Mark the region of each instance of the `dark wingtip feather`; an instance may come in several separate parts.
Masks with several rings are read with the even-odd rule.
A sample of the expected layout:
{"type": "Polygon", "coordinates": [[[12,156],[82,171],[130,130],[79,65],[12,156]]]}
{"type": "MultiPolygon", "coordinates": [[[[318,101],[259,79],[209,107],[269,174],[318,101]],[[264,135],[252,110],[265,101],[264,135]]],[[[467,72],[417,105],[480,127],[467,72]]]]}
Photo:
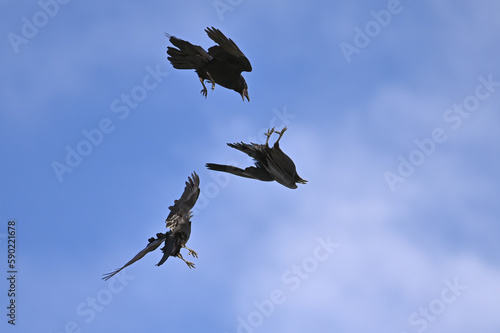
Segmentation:
{"type": "Polygon", "coordinates": [[[195,171],[194,170],[189,178],[188,176],[188,178],[190,182],[194,186],[198,187],[200,183],[200,181],[199,177],[195,171]]]}
{"type": "Polygon", "coordinates": [[[211,170],[215,170],[212,168],[217,164],[211,163],[207,163],[206,162],[205,167],[211,170]]]}
{"type": "Polygon", "coordinates": [[[227,167],[226,165],[222,165],[213,163],[206,163],[206,165],[205,165],[209,170],[218,171],[226,171],[227,167]]]}
{"type": "Polygon", "coordinates": [[[104,274],[103,275],[102,280],[106,281],[108,280],[116,274],[122,269],[120,268],[118,268],[111,272],[104,274]]]}
{"type": "Polygon", "coordinates": [[[238,147],[240,147],[246,144],[243,143],[245,142],[240,141],[242,142],[231,143],[227,143],[228,146],[232,148],[238,149],[238,147]]]}

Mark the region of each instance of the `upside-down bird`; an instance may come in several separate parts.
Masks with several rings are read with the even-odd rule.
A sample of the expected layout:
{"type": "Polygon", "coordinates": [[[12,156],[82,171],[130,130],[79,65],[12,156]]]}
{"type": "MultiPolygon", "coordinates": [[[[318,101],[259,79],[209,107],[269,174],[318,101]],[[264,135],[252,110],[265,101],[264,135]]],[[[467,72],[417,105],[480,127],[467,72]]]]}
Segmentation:
{"type": "Polygon", "coordinates": [[[295,164],[279,147],[279,142],[287,128],[285,127],[282,131],[278,132],[273,128],[266,133],[267,139],[264,145],[252,143],[248,144],[242,142],[238,143],[229,143],[226,145],[244,152],[255,160],[255,166],[248,167],[244,169],[232,166],[219,164],[207,163],[206,167],[211,170],[226,172],[242,177],[251,178],[263,181],[275,181],[291,189],[297,189],[296,183],[305,184],[307,181],[303,179],[297,174],[295,164]],[[269,139],[272,133],[278,133],[279,137],[272,148],[268,146],[269,139]]]}
{"type": "Polygon", "coordinates": [[[249,102],[248,88],[246,82],[241,74],[243,70],[251,73],[252,69],[250,62],[234,42],[226,37],[221,31],[213,27],[204,29],[211,39],[218,44],[209,48],[207,53],[202,47],[172,36],[166,33],[169,40],[175,47],[167,47],[168,59],[175,69],[194,69],[198,76],[203,88],[201,92],[203,96],[207,97],[207,89],[204,83],[205,80],[212,85],[210,89],[215,90],[215,84],[218,84],[226,88],[231,89],[239,93],[244,101],[246,97],[249,102]]]}
{"type": "Polygon", "coordinates": [[[196,202],[200,192],[199,185],[199,178],[195,171],[193,172],[186,183],[184,191],[180,199],[174,201],[174,205],[169,207],[170,212],[166,220],[166,226],[169,230],[165,233],[157,233],[155,237],[150,238],[146,247],[133,258],[123,266],[109,273],[103,275],[102,279],[107,280],[128,266],[139,260],[148,253],[153,251],[159,247],[162,243],[166,243],[162,249],[163,256],[156,266],[160,266],[171,256],[177,257],[184,261],[190,268],[194,268],[194,264],[184,259],[180,252],[181,248],[185,248],[190,251],[187,254],[197,258],[198,256],[196,252],[185,246],[189,239],[191,231],[191,225],[192,209],[196,202]]]}

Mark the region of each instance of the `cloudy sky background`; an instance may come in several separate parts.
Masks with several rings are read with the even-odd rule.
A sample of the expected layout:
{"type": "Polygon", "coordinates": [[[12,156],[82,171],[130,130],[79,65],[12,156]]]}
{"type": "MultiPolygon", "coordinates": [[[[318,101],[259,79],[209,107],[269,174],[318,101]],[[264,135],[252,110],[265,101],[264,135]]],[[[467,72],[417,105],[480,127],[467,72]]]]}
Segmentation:
{"type": "Polygon", "coordinates": [[[2,330],[33,332],[135,332],[158,329],[167,332],[500,332],[500,242],[500,178],[499,83],[485,87],[482,81],[500,82],[499,2],[493,1],[388,1],[285,2],[275,1],[93,2],[70,1],[57,7],[41,1],[2,2],[1,45],[0,133],[2,149],[0,207],[2,330]],[[204,99],[199,93],[201,86],[194,72],[174,70],[166,60],[166,32],[207,48],[213,44],[202,29],[214,25],[235,41],[251,61],[254,71],[243,74],[249,86],[250,103],[243,103],[238,93],[218,87],[204,99]],[[200,175],[202,194],[197,204],[189,246],[199,253],[194,271],[174,257],[161,267],[154,267],[162,253],[154,252],[106,283],[100,275],[124,264],[146,245],[147,239],[163,229],[169,206],[181,195],[185,181],[193,170],[200,175]],[[242,141],[263,142],[267,128],[289,126],[280,146],[295,161],[299,175],[310,182],[296,189],[210,172],[203,167],[206,162],[248,164],[251,160],[224,143],[242,141]],[[17,222],[17,320],[14,328],[7,324],[7,221],[13,219],[17,222]],[[53,162],[66,164],[68,150],[86,146],[84,133],[100,127],[109,130],[84,158],[58,178],[53,162]],[[403,158],[419,164],[391,186],[386,179],[387,171],[397,176],[403,158]],[[435,131],[441,134],[428,154],[421,153],[415,141],[428,143],[435,131]],[[382,27],[371,13],[389,9],[394,12],[382,27]],[[121,96],[142,91],[147,93],[128,107],[121,96]],[[473,106],[473,112],[448,111],[465,101],[473,106]],[[372,36],[362,46],[356,32],[367,28],[372,36]],[[361,47],[347,57],[340,45],[355,47],[361,47]],[[35,32],[22,27],[35,20],[39,26],[35,32]],[[53,16],[44,15],[40,3],[48,4],[53,16]],[[331,242],[336,247],[320,247],[331,242]]]}

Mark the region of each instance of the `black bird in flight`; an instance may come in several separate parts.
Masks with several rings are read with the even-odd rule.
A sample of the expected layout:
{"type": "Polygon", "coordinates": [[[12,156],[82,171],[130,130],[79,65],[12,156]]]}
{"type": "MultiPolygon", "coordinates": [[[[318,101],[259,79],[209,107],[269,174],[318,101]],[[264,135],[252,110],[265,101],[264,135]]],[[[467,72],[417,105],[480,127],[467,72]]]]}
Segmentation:
{"type": "Polygon", "coordinates": [[[246,97],[249,102],[248,88],[246,82],[241,74],[242,71],[252,72],[252,68],[250,62],[243,53],[232,40],[227,38],[221,31],[213,27],[204,29],[209,37],[218,44],[209,48],[208,52],[199,46],[167,34],[165,34],[176,48],[169,46],[167,49],[168,59],[175,69],[194,69],[198,75],[200,81],[203,87],[201,93],[207,98],[207,89],[204,83],[204,80],[212,84],[211,90],[214,90],[216,83],[226,88],[231,89],[239,93],[244,101],[246,97]]]}
{"type": "Polygon", "coordinates": [[[165,233],[157,233],[155,237],[150,238],[146,247],[142,250],[133,258],[123,266],[109,273],[103,275],[103,280],[107,280],[119,272],[126,267],[143,258],[146,254],[155,250],[164,242],[165,246],[161,249],[164,254],[157,266],[161,265],[171,256],[177,257],[184,261],[190,268],[194,268],[194,264],[184,259],[180,252],[180,248],[185,248],[190,251],[187,254],[197,258],[198,256],[196,252],[185,246],[189,239],[191,231],[191,225],[192,209],[196,202],[200,192],[199,185],[199,178],[195,171],[193,172],[186,183],[184,191],[180,199],[174,201],[174,205],[169,207],[170,212],[166,220],[166,226],[169,230],[165,233]]]}
{"type": "Polygon", "coordinates": [[[267,139],[265,145],[252,143],[248,144],[244,143],[230,143],[226,144],[245,153],[254,159],[256,165],[242,169],[233,166],[207,163],[206,167],[211,170],[226,172],[242,177],[251,178],[263,181],[275,181],[291,189],[297,189],[296,183],[305,184],[307,181],[303,179],[297,174],[295,164],[279,147],[279,142],[287,128],[285,127],[282,131],[278,132],[273,128],[266,133],[267,139]],[[269,139],[272,133],[278,133],[279,137],[272,148],[268,146],[269,139]]]}

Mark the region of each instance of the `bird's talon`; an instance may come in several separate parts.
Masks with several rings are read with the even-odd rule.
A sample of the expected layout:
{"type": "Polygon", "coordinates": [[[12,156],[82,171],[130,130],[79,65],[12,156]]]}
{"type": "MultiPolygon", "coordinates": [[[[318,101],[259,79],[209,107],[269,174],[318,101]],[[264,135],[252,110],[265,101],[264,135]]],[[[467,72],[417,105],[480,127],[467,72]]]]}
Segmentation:
{"type": "Polygon", "coordinates": [[[212,85],[211,90],[213,91],[215,88],[215,84],[216,84],[214,79],[212,77],[209,72],[206,72],[206,73],[209,78],[207,81],[207,83],[211,83],[212,85]]]}
{"type": "Polygon", "coordinates": [[[286,125],[281,131],[276,131],[274,132],[281,135],[285,134],[284,133],[287,129],[286,125]]]}
{"type": "Polygon", "coordinates": [[[201,89],[201,93],[206,99],[207,97],[207,89],[203,81],[203,78],[201,77],[199,77],[199,79],[203,87],[202,91],[201,89]]]}
{"type": "Polygon", "coordinates": [[[287,129],[286,125],[281,131],[273,131],[278,134],[279,134],[279,136],[276,142],[277,143],[278,143],[283,135],[287,129]]]}
{"type": "Polygon", "coordinates": [[[208,84],[209,83],[211,84],[211,88],[212,92],[214,90],[216,85],[214,81],[208,80],[207,80],[204,82],[208,84]]]}
{"type": "Polygon", "coordinates": [[[266,138],[267,137],[266,141],[266,145],[268,145],[268,140],[269,142],[270,137],[275,130],[274,126],[272,129],[268,130],[269,131],[265,133],[266,138]]]}

